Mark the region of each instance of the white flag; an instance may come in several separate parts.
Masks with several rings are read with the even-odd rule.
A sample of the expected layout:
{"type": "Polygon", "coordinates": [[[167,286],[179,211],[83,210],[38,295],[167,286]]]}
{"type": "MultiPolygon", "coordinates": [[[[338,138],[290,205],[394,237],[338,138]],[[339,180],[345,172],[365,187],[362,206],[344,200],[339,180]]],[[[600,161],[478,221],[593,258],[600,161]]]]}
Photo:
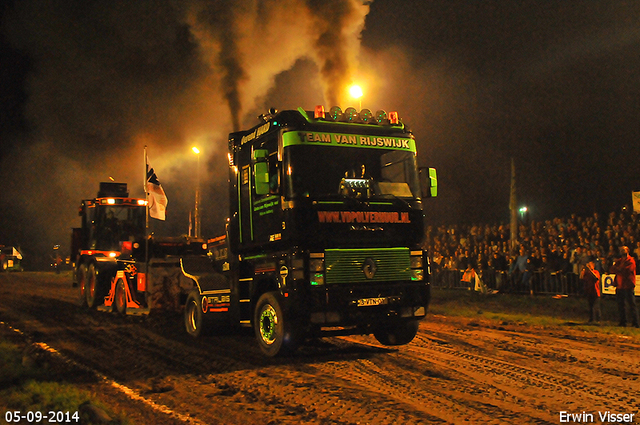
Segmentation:
{"type": "Polygon", "coordinates": [[[161,220],[165,220],[166,216],[166,207],[168,203],[168,200],[164,191],[158,180],[153,168],[149,168],[147,175],[147,189],[149,204],[149,213],[151,217],[161,220]]]}

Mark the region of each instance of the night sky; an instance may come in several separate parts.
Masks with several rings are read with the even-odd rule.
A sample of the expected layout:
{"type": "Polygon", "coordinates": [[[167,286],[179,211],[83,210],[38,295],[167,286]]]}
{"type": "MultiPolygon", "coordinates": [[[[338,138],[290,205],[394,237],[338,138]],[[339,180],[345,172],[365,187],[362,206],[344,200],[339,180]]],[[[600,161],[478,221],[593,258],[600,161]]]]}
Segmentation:
{"type": "Polygon", "coordinates": [[[222,231],[227,205],[226,145],[228,132],[257,124],[256,116],[270,108],[285,109],[359,105],[348,98],[345,87],[353,81],[364,87],[363,107],[397,112],[416,135],[420,165],[438,168],[440,196],[425,203],[429,223],[496,223],[509,221],[510,158],[515,159],[518,203],[529,207],[532,220],[614,211],[631,202],[631,192],[640,188],[640,1],[425,1],[358,0],[201,1],[139,0],[132,2],[69,0],[23,0],[1,2],[0,71],[0,244],[21,246],[27,257],[45,257],[56,243],[68,252],[71,228],[79,224],[77,208],[81,199],[95,196],[99,182],[113,179],[129,183],[131,196],[143,196],[143,148],[147,144],[150,161],[169,198],[166,222],[153,221],[154,231],[173,236],[187,233],[189,210],[193,208],[197,159],[190,146],[201,148],[203,235],[214,236],[222,231]]]}

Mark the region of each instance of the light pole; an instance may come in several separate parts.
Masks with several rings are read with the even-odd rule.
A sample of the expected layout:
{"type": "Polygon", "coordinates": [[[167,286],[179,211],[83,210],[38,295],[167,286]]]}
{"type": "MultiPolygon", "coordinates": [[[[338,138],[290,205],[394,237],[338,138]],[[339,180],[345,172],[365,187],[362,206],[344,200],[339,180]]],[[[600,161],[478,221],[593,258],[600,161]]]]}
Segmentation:
{"type": "Polygon", "coordinates": [[[359,100],[359,110],[362,110],[362,99],[363,93],[362,89],[359,85],[355,84],[353,84],[353,85],[349,87],[349,92],[352,98],[359,100]]]}
{"type": "Polygon", "coordinates": [[[519,211],[521,216],[521,220],[523,224],[526,224],[525,219],[526,215],[528,211],[528,208],[525,206],[524,206],[519,209],[519,211]]]}
{"type": "Polygon", "coordinates": [[[199,208],[200,200],[200,150],[196,147],[192,147],[192,151],[197,155],[197,175],[196,186],[195,199],[194,222],[194,237],[199,238],[201,237],[200,214],[199,208]]]}

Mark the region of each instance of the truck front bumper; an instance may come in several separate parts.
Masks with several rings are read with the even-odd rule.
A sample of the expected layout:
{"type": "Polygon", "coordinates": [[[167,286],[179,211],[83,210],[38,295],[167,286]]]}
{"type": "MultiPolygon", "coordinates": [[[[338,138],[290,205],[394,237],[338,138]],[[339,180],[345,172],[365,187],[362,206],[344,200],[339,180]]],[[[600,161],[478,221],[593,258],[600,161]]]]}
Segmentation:
{"type": "Polygon", "coordinates": [[[382,284],[352,285],[343,285],[327,286],[323,288],[313,288],[311,295],[312,300],[309,315],[309,320],[312,325],[316,325],[330,327],[372,325],[387,322],[394,319],[421,319],[426,315],[430,297],[430,285],[421,282],[420,284],[403,282],[393,283],[386,282],[382,284]]]}

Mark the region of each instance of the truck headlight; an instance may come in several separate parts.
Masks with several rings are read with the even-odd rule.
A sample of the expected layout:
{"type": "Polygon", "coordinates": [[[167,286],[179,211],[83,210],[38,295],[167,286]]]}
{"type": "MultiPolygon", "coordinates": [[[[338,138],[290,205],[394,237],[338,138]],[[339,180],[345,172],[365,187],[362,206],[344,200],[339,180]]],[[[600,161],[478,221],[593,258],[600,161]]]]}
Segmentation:
{"type": "Polygon", "coordinates": [[[421,281],[424,279],[423,260],[423,251],[412,251],[410,258],[410,264],[412,275],[412,281],[421,281]]]}
{"type": "Polygon", "coordinates": [[[324,259],[310,259],[309,264],[309,269],[311,273],[316,272],[323,272],[324,270],[324,259]]]}

